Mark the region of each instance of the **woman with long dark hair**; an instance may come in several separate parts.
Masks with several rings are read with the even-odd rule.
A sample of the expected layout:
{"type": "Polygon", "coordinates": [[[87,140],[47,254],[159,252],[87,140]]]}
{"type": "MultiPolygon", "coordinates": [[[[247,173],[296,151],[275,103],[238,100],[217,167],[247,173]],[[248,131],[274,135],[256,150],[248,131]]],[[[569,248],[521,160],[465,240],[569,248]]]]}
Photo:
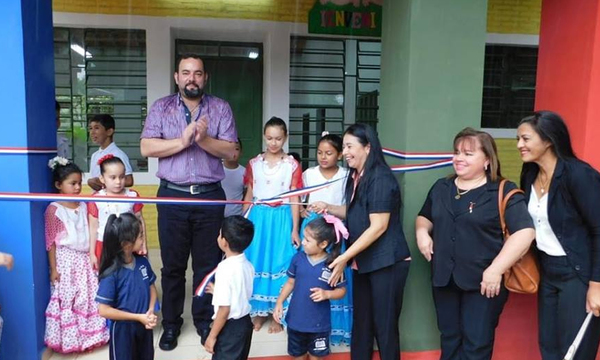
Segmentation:
{"type": "Polygon", "coordinates": [[[348,246],[346,251],[329,265],[334,270],[329,282],[336,285],[347,265],[351,265],[353,269],[353,295],[354,309],[351,346],[351,359],[356,360],[371,360],[375,338],[382,360],[397,360],[400,356],[399,331],[398,322],[402,306],[403,293],[409,269],[410,255],[400,221],[401,196],[398,183],[385,160],[380,142],[375,132],[370,126],[363,124],[354,124],[345,131],[343,138],[343,155],[350,169],[345,192],[346,204],[339,206],[316,201],[309,206],[309,210],[320,212],[326,211],[331,214],[346,220],[349,232],[348,246]]]}
{"type": "Polygon", "coordinates": [[[592,310],[595,315],[574,359],[595,359],[600,337],[600,322],[597,318],[600,314],[600,174],[588,164],[578,159],[573,152],[568,129],[560,115],[550,111],[539,111],[522,120],[518,128],[517,139],[521,157],[524,162],[521,175],[521,186],[528,202],[528,209],[536,228],[536,245],[539,251],[541,271],[541,281],[538,297],[539,343],[543,359],[563,359],[587,313],[592,310]]]}

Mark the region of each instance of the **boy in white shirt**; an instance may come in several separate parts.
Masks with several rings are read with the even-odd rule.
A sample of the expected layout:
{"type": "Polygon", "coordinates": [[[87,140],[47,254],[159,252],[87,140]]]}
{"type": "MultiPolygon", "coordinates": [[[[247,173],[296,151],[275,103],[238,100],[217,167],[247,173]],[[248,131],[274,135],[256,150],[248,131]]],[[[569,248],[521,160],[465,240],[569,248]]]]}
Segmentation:
{"type": "MultiPolygon", "coordinates": [[[[225,173],[225,178],[220,182],[225,192],[227,200],[242,200],[245,192],[243,178],[245,171],[245,167],[240,165],[238,161],[242,150],[242,144],[239,138],[235,148],[235,154],[233,158],[223,160],[223,165],[225,173]]],[[[226,217],[233,215],[242,215],[242,204],[226,204],[224,215],[226,217]]]]}
{"type": "Polygon", "coordinates": [[[111,154],[121,159],[125,166],[125,187],[129,187],[133,186],[133,179],[132,170],[128,156],[113,142],[113,137],[115,130],[115,121],[113,117],[107,114],[97,114],[89,120],[89,131],[90,137],[94,143],[100,146],[98,150],[92,154],[90,162],[90,179],[88,179],[88,184],[93,190],[98,191],[103,188],[103,184],[99,181],[100,171],[100,167],[97,161],[106,155],[111,154]]]}
{"type": "Polygon", "coordinates": [[[217,240],[219,247],[225,254],[225,259],[217,267],[214,286],[209,285],[208,289],[213,295],[212,303],[214,307],[213,325],[204,345],[206,350],[213,354],[212,359],[217,360],[227,359],[236,360],[244,360],[248,358],[253,330],[253,326],[249,314],[251,309],[249,300],[252,294],[253,287],[254,269],[252,265],[245,257],[244,251],[250,244],[254,235],[254,226],[247,218],[237,215],[224,218],[220,233],[217,240]]]}

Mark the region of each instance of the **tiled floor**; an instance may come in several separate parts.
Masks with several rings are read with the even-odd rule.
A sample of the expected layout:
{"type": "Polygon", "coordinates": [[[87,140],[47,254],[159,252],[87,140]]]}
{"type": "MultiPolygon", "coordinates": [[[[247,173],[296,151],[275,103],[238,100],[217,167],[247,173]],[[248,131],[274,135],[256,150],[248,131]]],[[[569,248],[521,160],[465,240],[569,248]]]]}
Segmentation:
{"type": "MultiPolygon", "coordinates": [[[[160,325],[154,330],[155,360],[185,360],[210,359],[211,355],[206,352],[200,342],[200,337],[197,335],[191,319],[190,309],[192,296],[191,281],[192,278],[191,265],[188,265],[186,289],[186,302],[183,315],[184,323],[180,337],[178,339],[178,345],[176,349],[166,352],[159,349],[158,344],[158,340],[163,331],[160,325]]],[[[287,339],[285,333],[273,334],[269,334],[267,330],[268,322],[260,331],[254,333],[249,357],[279,356],[287,354],[287,339]]],[[[55,360],[104,360],[109,359],[108,346],[105,346],[90,353],[65,355],[57,354],[52,354],[48,359],[55,360]]],[[[160,298],[161,291],[160,280],[160,269],[162,265],[159,250],[150,250],[149,257],[154,271],[158,278],[156,283],[160,298]]],[[[348,352],[349,348],[344,346],[331,348],[333,352],[348,352]]]]}

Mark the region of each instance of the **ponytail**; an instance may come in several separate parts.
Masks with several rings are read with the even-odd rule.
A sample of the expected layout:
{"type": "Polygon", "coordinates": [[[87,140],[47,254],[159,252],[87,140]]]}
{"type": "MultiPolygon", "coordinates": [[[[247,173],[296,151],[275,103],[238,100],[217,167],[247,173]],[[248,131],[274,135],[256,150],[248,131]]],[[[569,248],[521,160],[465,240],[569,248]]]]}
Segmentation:
{"type": "Polygon", "coordinates": [[[100,260],[99,277],[103,278],[115,270],[124,265],[125,261],[124,256],[123,247],[129,243],[133,244],[138,237],[141,227],[139,219],[135,215],[128,213],[124,213],[119,215],[110,215],[107,221],[104,233],[102,254],[100,260]]]}

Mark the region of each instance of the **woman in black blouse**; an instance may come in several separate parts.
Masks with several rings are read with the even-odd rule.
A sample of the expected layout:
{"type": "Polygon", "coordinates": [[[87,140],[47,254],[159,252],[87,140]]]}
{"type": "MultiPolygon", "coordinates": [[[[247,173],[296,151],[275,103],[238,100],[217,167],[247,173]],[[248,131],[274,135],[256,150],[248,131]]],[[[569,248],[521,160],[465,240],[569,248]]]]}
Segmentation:
{"type": "MultiPolygon", "coordinates": [[[[505,242],[501,230],[498,206],[499,182],[502,180],[495,142],[489,134],[468,127],[455,136],[453,164],[456,175],[438,180],[431,189],[416,221],[416,233],[419,250],[427,260],[432,262],[432,277],[433,293],[441,339],[442,359],[491,359],[493,348],[495,329],[509,293],[502,284],[502,276],[529,248],[535,235],[523,195],[517,194],[510,198],[505,215],[506,223],[511,235],[505,242]]],[[[516,188],[513,182],[506,182],[504,193],[516,188]]]]}
{"type": "Polygon", "coordinates": [[[351,348],[351,359],[356,360],[370,360],[373,352],[373,340],[376,339],[382,360],[397,360],[400,356],[399,332],[398,323],[401,310],[404,287],[408,275],[410,254],[403,232],[400,220],[401,197],[398,183],[385,160],[379,140],[371,127],[363,124],[354,124],[345,131],[343,141],[343,155],[350,169],[345,193],[347,205],[337,206],[321,202],[311,203],[310,210],[318,212],[326,211],[346,220],[349,232],[348,247],[345,253],[340,256],[330,265],[334,270],[330,281],[331,285],[337,283],[347,265],[351,265],[353,269],[353,297],[354,309],[351,348]]]}
{"type": "Polygon", "coordinates": [[[539,343],[543,360],[562,359],[573,341],[586,315],[591,310],[595,315],[574,359],[595,359],[600,337],[600,277],[600,174],[588,164],[578,159],[573,152],[567,127],[559,115],[549,111],[539,111],[522,120],[518,128],[518,147],[523,162],[521,185],[526,194],[529,211],[536,227],[536,245],[539,251],[541,270],[541,281],[538,296],[539,343]]]}

